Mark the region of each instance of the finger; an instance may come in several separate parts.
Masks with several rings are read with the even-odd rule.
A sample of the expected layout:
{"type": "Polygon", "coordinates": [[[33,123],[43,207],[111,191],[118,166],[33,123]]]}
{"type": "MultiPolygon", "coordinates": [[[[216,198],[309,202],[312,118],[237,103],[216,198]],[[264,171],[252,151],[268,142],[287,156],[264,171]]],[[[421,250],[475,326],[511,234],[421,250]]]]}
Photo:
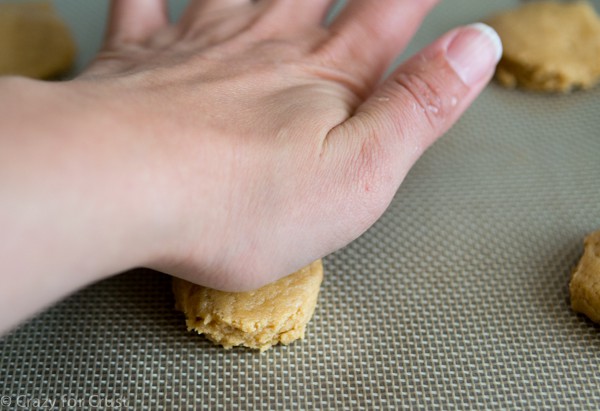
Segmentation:
{"type": "Polygon", "coordinates": [[[217,12],[226,11],[232,8],[252,3],[252,0],[191,0],[188,5],[183,15],[188,17],[191,19],[195,19],[204,14],[209,14],[217,12]]]}
{"type": "Polygon", "coordinates": [[[424,18],[438,0],[350,0],[349,4],[334,21],[330,27],[331,37],[323,46],[322,50],[331,63],[347,71],[351,71],[367,89],[379,82],[380,78],[396,56],[401,52],[417,30],[424,18]]]}
{"type": "Polygon", "coordinates": [[[131,43],[140,42],[145,40],[159,29],[168,24],[168,14],[165,0],[112,0],[111,5],[107,37],[110,43],[121,42],[131,43]]]}
{"type": "Polygon", "coordinates": [[[405,175],[424,150],[449,128],[472,102],[491,78],[503,49],[498,35],[488,26],[480,23],[453,30],[399,67],[356,111],[354,116],[330,132],[326,146],[335,145],[335,139],[346,141],[363,158],[371,158],[366,167],[377,168],[377,164],[402,164],[389,172],[398,186],[405,175]]]}
{"type": "Polygon", "coordinates": [[[181,18],[178,24],[181,29],[188,37],[196,39],[204,39],[198,44],[205,46],[219,42],[244,29],[253,20],[256,13],[253,0],[191,0],[181,18]]]}
{"type": "Polygon", "coordinates": [[[288,30],[301,29],[312,26],[317,27],[324,24],[327,13],[336,0],[304,0],[300,2],[293,0],[260,0],[258,4],[263,8],[264,20],[269,27],[277,29],[284,29],[288,30]]]}

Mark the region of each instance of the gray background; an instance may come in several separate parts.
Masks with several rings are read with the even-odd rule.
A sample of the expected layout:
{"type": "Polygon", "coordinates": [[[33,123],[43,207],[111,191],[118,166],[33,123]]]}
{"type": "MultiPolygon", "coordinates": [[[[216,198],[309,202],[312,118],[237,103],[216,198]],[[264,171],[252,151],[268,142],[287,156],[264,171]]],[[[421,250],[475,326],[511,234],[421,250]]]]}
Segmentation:
{"type": "MultiPolygon", "coordinates": [[[[600,103],[600,88],[568,95],[546,95],[505,90],[492,83],[453,129],[418,161],[383,218],[361,238],[325,260],[326,277],[315,315],[303,342],[261,353],[244,350],[225,351],[186,331],[182,316],[174,311],[168,276],[144,270],[124,274],[87,288],[35,318],[0,341],[0,396],[89,402],[97,397],[125,401],[130,408],[173,409],[428,409],[477,408],[495,409],[600,408],[600,327],[569,310],[567,286],[570,272],[581,254],[583,235],[600,227],[600,136],[597,107],[600,103]]],[[[516,5],[516,1],[445,0],[428,19],[408,51],[413,52],[453,26],[480,20],[495,10],[516,5]]],[[[106,2],[63,0],[55,2],[79,39],[79,67],[85,64],[99,46],[105,19],[106,2]]],[[[181,10],[182,2],[173,2],[174,11],[181,10]]]]}

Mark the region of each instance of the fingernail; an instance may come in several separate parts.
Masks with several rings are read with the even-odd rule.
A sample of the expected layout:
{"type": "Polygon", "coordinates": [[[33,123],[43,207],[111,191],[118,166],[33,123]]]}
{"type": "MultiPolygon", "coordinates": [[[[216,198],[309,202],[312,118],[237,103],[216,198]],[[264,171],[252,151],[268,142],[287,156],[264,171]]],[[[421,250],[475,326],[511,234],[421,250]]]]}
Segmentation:
{"type": "Polygon", "coordinates": [[[448,46],[446,54],[448,61],[452,67],[465,84],[470,85],[474,85],[486,76],[490,75],[502,54],[502,43],[497,33],[488,25],[481,23],[476,23],[459,29],[457,33],[448,46]]]}

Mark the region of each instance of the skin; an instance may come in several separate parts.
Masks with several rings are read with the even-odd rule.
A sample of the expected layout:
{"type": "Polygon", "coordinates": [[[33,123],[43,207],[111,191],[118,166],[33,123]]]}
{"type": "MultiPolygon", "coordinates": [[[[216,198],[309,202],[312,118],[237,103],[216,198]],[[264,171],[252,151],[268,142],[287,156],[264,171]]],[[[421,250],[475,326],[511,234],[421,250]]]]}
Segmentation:
{"type": "Polygon", "coordinates": [[[74,290],[111,275],[142,265],[215,288],[238,291],[260,287],[336,250],[358,237],[382,215],[411,166],[456,120],[489,81],[498,59],[491,43],[482,46],[466,75],[452,60],[481,35],[474,28],[459,28],[445,35],[382,80],[383,72],[408,42],[436,1],[354,0],[328,28],[321,24],[332,1],[249,0],[192,0],[180,22],[169,23],[164,0],[114,0],[105,46],[93,64],[79,78],[63,83],[47,83],[15,77],[0,79],[0,251],[4,280],[0,301],[0,330],[6,330],[74,290]]]}

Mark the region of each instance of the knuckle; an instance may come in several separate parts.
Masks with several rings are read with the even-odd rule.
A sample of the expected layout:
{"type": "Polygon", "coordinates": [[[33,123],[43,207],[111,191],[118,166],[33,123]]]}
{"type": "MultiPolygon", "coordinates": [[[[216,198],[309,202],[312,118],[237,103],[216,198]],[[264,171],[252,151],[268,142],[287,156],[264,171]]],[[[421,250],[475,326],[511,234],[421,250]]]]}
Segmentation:
{"type": "Polygon", "coordinates": [[[354,150],[355,154],[347,167],[352,171],[347,174],[348,194],[351,198],[347,199],[354,205],[353,210],[353,220],[357,223],[357,228],[362,231],[374,223],[383,213],[389,204],[395,192],[395,183],[394,174],[391,166],[392,162],[390,150],[383,146],[380,136],[375,131],[371,131],[366,134],[361,134],[366,136],[354,150]]]}
{"type": "Polygon", "coordinates": [[[437,132],[443,127],[448,116],[447,109],[448,104],[442,85],[435,81],[435,79],[420,73],[409,73],[404,72],[396,74],[393,78],[394,83],[400,92],[408,95],[412,102],[412,108],[417,116],[425,118],[432,130],[437,132]]]}

